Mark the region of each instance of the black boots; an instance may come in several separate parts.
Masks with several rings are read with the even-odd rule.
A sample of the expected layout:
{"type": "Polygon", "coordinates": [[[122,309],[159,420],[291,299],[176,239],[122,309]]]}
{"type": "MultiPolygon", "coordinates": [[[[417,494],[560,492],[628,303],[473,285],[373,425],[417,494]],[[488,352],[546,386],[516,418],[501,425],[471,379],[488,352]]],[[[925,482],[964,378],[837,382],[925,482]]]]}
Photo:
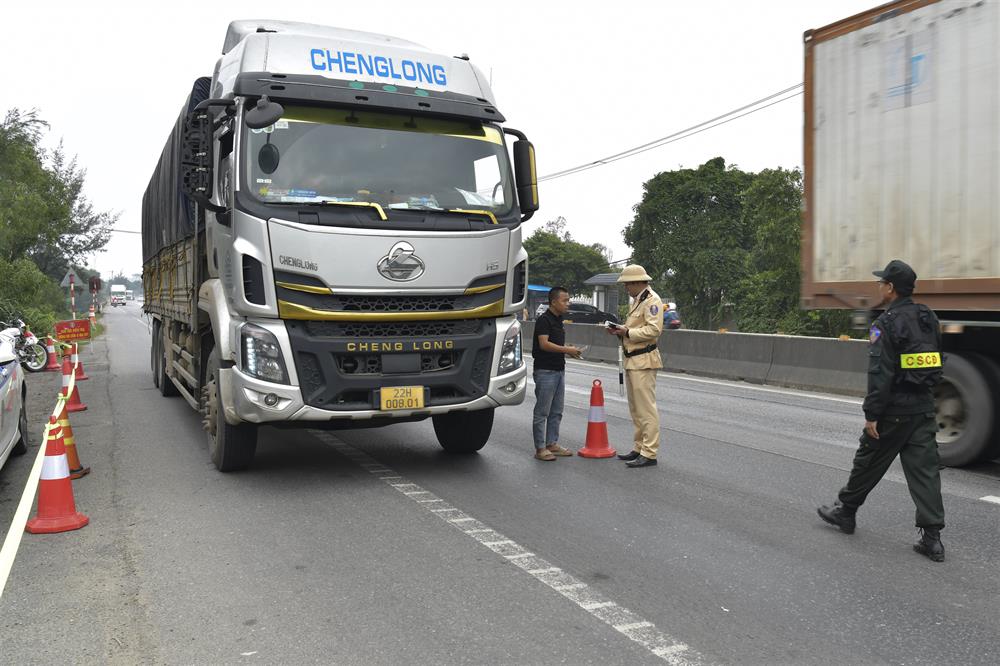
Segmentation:
{"type": "Polygon", "coordinates": [[[854,511],[846,510],[838,500],[832,507],[825,505],[821,506],[817,510],[818,515],[826,522],[837,527],[843,532],[847,534],[853,534],[856,526],[854,511]]]}
{"type": "Polygon", "coordinates": [[[943,562],[945,558],[945,554],[944,547],[940,539],[940,530],[933,528],[923,528],[921,531],[921,537],[913,547],[915,551],[927,557],[934,562],[943,562]]]}
{"type": "Polygon", "coordinates": [[[631,461],[636,459],[640,455],[638,451],[633,450],[626,454],[617,454],[618,459],[626,461],[631,461]]]}

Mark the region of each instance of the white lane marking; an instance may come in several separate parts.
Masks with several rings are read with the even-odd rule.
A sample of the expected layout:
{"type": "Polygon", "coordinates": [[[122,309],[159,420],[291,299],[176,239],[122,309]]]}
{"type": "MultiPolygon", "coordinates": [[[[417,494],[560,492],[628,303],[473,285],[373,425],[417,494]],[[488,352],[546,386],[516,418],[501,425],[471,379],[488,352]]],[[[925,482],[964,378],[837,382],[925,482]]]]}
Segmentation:
{"type": "Polygon", "coordinates": [[[979,498],[981,500],[987,502],[996,504],[1000,504],[1000,497],[996,496],[989,495],[979,498]]]}
{"type": "MultiPolygon", "coordinates": [[[[434,514],[457,529],[573,603],[586,612],[667,663],[681,665],[704,663],[703,658],[686,644],[676,640],[640,616],[606,597],[601,593],[543,558],[529,552],[519,544],[455,507],[425,508],[429,513],[434,514]],[[451,512],[459,512],[461,517],[452,519],[451,512]]],[[[369,461],[373,459],[351,447],[328,432],[321,432],[316,435],[342,454],[353,453],[352,458],[369,461]]],[[[415,503],[425,503],[427,499],[420,500],[413,497],[409,489],[422,489],[419,485],[412,483],[385,483],[415,503]]]]}
{"type": "Polygon", "coordinates": [[[0,597],[2,597],[8,577],[12,567],[25,530],[25,525],[34,502],[35,494],[46,456],[49,425],[46,425],[39,450],[29,474],[25,487],[0,551],[0,597]]]}
{"type": "MultiPolygon", "coordinates": [[[[857,405],[862,405],[864,400],[841,397],[836,397],[812,392],[768,387],[736,381],[716,380],[705,378],[694,377],[684,374],[664,371],[659,374],[658,378],[670,379],[721,386],[732,388],[785,395],[810,399],[815,399],[857,405]]],[[[610,364],[584,362],[567,359],[568,364],[604,369],[610,372],[614,371],[614,366],[610,364]]]]}

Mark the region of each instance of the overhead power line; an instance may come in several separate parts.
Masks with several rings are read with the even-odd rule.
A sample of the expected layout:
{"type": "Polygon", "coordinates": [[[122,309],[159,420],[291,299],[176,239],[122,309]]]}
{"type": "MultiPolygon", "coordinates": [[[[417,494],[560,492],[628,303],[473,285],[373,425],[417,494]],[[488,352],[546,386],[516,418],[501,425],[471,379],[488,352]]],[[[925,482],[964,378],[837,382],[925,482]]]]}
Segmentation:
{"type": "Polygon", "coordinates": [[[139,231],[128,230],[118,229],[112,228],[111,231],[114,232],[118,233],[135,234],[140,234],[143,232],[139,231]]]}
{"type": "Polygon", "coordinates": [[[539,177],[537,182],[543,182],[567,176],[608,164],[681,140],[762,110],[801,95],[803,84],[799,83],[729,111],[723,114],[660,138],[600,159],[539,177]]]}

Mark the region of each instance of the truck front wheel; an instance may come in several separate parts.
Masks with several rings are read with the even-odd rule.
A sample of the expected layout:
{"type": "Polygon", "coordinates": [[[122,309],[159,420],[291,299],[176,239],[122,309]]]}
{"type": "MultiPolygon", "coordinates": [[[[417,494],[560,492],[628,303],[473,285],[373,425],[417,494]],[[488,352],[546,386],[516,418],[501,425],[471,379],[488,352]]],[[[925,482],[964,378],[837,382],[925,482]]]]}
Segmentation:
{"type": "Polygon", "coordinates": [[[229,424],[225,418],[219,395],[219,379],[221,366],[217,348],[213,349],[209,357],[208,366],[208,376],[204,390],[204,423],[208,438],[209,453],[213,463],[220,472],[229,472],[247,468],[254,458],[257,442],[258,429],[256,424],[244,423],[234,426],[229,424]]]}
{"type": "Polygon", "coordinates": [[[487,409],[468,412],[457,412],[438,415],[432,417],[434,430],[440,444],[448,453],[459,454],[473,453],[479,451],[487,442],[491,433],[494,417],[494,409],[487,409]]]}
{"type": "Polygon", "coordinates": [[[998,381],[996,366],[990,359],[974,353],[948,354],[944,368],[944,379],[935,389],[936,414],[938,425],[937,439],[941,463],[947,466],[963,466],[974,462],[991,451],[995,420],[994,390],[998,381]]]}

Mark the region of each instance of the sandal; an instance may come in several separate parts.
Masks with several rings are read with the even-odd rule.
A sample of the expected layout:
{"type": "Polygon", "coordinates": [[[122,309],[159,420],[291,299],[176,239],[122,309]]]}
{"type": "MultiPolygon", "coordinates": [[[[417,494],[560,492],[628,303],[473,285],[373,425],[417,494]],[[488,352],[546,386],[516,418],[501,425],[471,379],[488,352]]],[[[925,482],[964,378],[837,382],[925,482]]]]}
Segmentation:
{"type": "Polygon", "coordinates": [[[555,456],[552,452],[547,449],[538,449],[534,455],[535,459],[542,461],[555,461],[555,456]]]}
{"type": "Polygon", "coordinates": [[[545,449],[555,456],[562,457],[568,457],[573,456],[573,453],[567,449],[557,444],[552,444],[545,449]]]}

